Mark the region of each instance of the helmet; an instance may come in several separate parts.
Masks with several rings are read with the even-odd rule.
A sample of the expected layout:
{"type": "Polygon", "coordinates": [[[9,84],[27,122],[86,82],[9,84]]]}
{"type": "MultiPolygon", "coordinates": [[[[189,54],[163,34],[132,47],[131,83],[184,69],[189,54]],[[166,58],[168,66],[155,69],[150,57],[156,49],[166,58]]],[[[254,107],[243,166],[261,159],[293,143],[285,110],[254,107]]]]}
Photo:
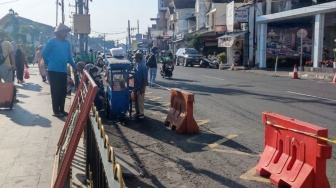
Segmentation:
{"type": "Polygon", "coordinates": [[[138,50],[136,51],[143,54],[144,54],[144,51],[140,49],[138,50]]]}
{"type": "Polygon", "coordinates": [[[151,51],[154,53],[156,53],[158,50],[158,48],[156,47],[152,47],[151,51]]]}

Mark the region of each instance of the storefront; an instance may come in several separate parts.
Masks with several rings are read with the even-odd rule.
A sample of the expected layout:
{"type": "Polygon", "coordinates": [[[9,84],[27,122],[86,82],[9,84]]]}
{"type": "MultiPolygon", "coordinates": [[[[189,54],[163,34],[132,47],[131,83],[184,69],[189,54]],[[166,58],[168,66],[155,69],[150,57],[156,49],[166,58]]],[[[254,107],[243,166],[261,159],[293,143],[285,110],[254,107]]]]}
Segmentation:
{"type": "Polygon", "coordinates": [[[227,32],[223,35],[218,38],[218,47],[225,47],[227,50],[227,60],[228,64],[234,64],[240,66],[247,66],[248,62],[252,60],[253,45],[253,27],[251,27],[253,24],[253,10],[253,6],[247,5],[249,6],[243,6],[238,8],[234,8],[234,2],[232,2],[227,5],[226,16],[227,32]]]}
{"type": "Polygon", "coordinates": [[[175,52],[180,48],[182,48],[186,46],[184,40],[184,33],[178,33],[180,34],[176,34],[176,35],[173,41],[172,40],[173,49],[173,53],[177,53],[175,52]]]}
{"type": "Polygon", "coordinates": [[[257,45],[257,61],[261,69],[267,67],[269,59],[277,53],[281,56],[286,57],[283,61],[283,63],[288,63],[288,61],[295,61],[299,65],[305,66],[305,62],[311,60],[314,67],[320,67],[323,60],[328,59],[333,59],[335,54],[331,52],[335,48],[333,42],[336,38],[336,17],[335,19],[336,6],[336,2],[329,2],[327,3],[319,4],[301,8],[294,9],[272,14],[257,16],[256,20],[256,24],[258,24],[257,45]]]}
{"type": "Polygon", "coordinates": [[[243,66],[248,60],[248,44],[246,44],[245,39],[246,35],[248,38],[248,32],[244,31],[245,32],[239,32],[229,33],[222,36],[218,38],[218,46],[227,48],[227,60],[228,64],[234,64],[239,66],[243,66]]]}

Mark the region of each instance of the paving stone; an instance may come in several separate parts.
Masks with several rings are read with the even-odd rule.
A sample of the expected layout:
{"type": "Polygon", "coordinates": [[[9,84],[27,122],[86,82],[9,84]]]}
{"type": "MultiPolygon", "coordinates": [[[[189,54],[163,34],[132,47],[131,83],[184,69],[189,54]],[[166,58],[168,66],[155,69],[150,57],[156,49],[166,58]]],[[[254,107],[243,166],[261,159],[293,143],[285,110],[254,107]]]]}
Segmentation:
{"type": "Polygon", "coordinates": [[[36,175],[32,176],[23,176],[11,177],[7,178],[5,182],[2,187],[3,188],[16,188],[29,187],[33,188],[37,187],[40,175],[36,175]]]}
{"type": "Polygon", "coordinates": [[[41,171],[41,176],[39,182],[40,183],[48,183],[50,184],[52,178],[52,174],[54,162],[54,159],[50,160],[45,160],[43,165],[43,169],[41,171]]]}
{"type": "MultiPolygon", "coordinates": [[[[39,187],[43,188],[50,187],[52,175],[55,154],[58,142],[65,123],[65,118],[61,119],[54,117],[52,112],[50,90],[49,84],[43,83],[38,75],[38,68],[35,66],[30,69],[32,77],[23,85],[17,85],[19,103],[14,105],[13,110],[0,110],[0,184],[0,188],[19,188],[23,187],[34,188],[39,187]]],[[[71,101],[67,97],[66,102],[66,111],[71,107],[71,101]]]]}
{"type": "Polygon", "coordinates": [[[8,175],[8,177],[13,177],[24,176],[31,175],[29,176],[41,175],[41,171],[43,167],[43,162],[40,162],[29,161],[25,162],[20,162],[16,163],[16,161],[13,166],[8,175]]]}
{"type": "Polygon", "coordinates": [[[14,162],[17,157],[19,153],[20,149],[19,147],[15,148],[5,149],[0,149],[0,156],[1,162],[5,162],[10,163],[13,161],[14,162]]]}

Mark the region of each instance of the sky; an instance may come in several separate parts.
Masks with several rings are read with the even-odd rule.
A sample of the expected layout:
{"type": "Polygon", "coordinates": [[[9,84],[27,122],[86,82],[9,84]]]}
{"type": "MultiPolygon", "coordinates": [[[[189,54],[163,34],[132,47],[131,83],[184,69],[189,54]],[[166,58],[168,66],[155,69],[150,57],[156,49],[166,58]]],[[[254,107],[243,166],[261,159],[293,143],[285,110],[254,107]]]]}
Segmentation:
{"type": "MultiPolygon", "coordinates": [[[[156,23],[149,18],[155,18],[158,12],[157,0],[91,0],[94,2],[89,2],[89,12],[91,16],[91,32],[90,36],[97,36],[101,33],[112,33],[106,35],[106,40],[119,40],[121,44],[125,42],[127,34],[128,20],[131,22],[131,27],[137,27],[137,20],[139,20],[139,29],[140,33],[145,33],[152,24],[156,23]],[[114,34],[116,33],[122,33],[120,34],[114,34]]],[[[38,22],[50,25],[54,27],[56,24],[56,0],[0,0],[0,19],[7,14],[11,8],[22,17],[38,22]]],[[[65,25],[72,26],[72,18],[68,17],[75,12],[75,0],[64,0],[65,25]]],[[[61,22],[61,7],[59,6],[58,22],[61,22]]]]}

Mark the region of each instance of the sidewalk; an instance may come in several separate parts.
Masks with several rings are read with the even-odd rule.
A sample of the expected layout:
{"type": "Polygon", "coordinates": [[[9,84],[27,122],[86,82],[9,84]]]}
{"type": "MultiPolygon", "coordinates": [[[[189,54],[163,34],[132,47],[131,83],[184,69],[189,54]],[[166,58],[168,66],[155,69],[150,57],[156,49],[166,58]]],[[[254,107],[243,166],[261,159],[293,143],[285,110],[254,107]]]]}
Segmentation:
{"type": "MultiPolygon", "coordinates": [[[[246,69],[243,67],[238,67],[236,66],[234,70],[235,71],[251,72],[253,73],[265,75],[284,77],[288,77],[291,78],[293,74],[293,70],[283,69],[281,69],[277,70],[276,75],[274,69],[246,69]]],[[[302,72],[298,71],[298,75],[300,79],[308,79],[325,81],[330,82],[333,80],[335,74],[330,73],[314,72],[302,72]]]]}
{"type": "MultiPolygon", "coordinates": [[[[13,110],[0,110],[0,188],[18,188],[22,187],[35,188],[45,188],[50,187],[52,175],[54,156],[57,144],[65,122],[65,118],[59,119],[53,116],[51,102],[50,88],[48,83],[43,83],[38,71],[37,66],[30,65],[30,78],[23,84],[15,84],[18,91],[17,97],[20,103],[15,104],[13,110]]],[[[70,96],[66,98],[66,110],[70,109],[71,101],[70,96]]]]}

